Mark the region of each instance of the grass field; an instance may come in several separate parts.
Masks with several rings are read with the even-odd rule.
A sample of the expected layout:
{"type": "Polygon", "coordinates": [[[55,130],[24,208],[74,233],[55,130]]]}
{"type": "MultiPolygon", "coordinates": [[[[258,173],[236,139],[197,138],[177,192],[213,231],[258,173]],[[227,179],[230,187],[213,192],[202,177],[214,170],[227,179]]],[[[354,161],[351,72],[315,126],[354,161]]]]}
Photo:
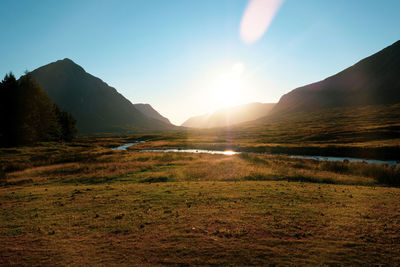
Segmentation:
{"type": "Polygon", "coordinates": [[[191,130],[177,134],[173,132],[169,135],[164,134],[160,139],[160,145],[170,144],[174,147],[192,147],[214,149],[233,149],[239,151],[310,155],[333,156],[344,156],[375,159],[393,159],[400,160],[400,105],[391,105],[328,109],[317,112],[304,112],[284,114],[279,114],[229,128],[219,128],[204,130],[191,130]],[[164,142],[168,137],[168,143],[164,142]]]}
{"type": "Polygon", "coordinates": [[[124,151],[116,151],[109,148],[140,137],[135,136],[128,138],[82,138],[69,145],[46,143],[33,147],[1,149],[0,160],[4,170],[0,192],[0,265],[126,265],[268,265],[347,265],[400,264],[400,188],[386,186],[382,177],[399,181],[399,167],[340,162],[331,163],[292,158],[281,155],[246,153],[232,156],[203,154],[141,152],[136,150],[160,147],[170,147],[180,139],[163,139],[159,136],[145,136],[149,141],[124,151]]]}

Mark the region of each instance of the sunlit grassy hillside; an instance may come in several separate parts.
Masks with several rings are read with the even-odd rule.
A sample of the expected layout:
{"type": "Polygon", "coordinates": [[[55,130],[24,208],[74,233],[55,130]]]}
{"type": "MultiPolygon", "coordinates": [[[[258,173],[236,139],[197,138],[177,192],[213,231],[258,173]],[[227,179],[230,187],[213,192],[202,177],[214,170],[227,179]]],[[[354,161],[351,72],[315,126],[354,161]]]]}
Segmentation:
{"type": "Polygon", "coordinates": [[[177,133],[165,134],[161,136],[151,136],[147,139],[159,140],[158,147],[183,147],[217,149],[233,149],[238,151],[278,153],[308,155],[343,156],[378,159],[400,159],[400,104],[392,105],[326,109],[315,112],[299,112],[268,116],[258,120],[228,128],[218,128],[203,130],[190,130],[177,133]]]}

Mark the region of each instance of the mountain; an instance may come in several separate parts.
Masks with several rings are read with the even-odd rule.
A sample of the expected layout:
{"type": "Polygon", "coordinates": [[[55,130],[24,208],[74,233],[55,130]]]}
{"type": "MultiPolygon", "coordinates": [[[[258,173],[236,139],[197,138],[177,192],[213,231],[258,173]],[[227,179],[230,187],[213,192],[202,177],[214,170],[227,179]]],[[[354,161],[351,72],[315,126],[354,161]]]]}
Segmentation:
{"type": "Polygon", "coordinates": [[[202,128],[225,127],[244,122],[255,120],[262,117],[266,116],[275,104],[265,103],[250,103],[248,104],[242,105],[234,107],[222,109],[215,112],[211,114],[208,114],[192,117],[185,121],[181,126],[196,128],[202,128]]]}
{"type": "Polygon", "coordinates": [[[134,107],[142,113],[148,117],[162,121],[168,124],[172,124],[171,123],[167,118],[163,116],[158,112],[149,104],[148,104],[136,103],[138,104],[134,104],[134,107]]]}
{"type": "Polygon", "coordinates": [[[80,134],[113,133],[123,133],[149,131],[169,130],[174,128],[174,126],[163,121],[146,116],[141,112],[128,100],[114,88],[108,85],[100,79],[88,73],[80,66],[76,64],[71,60],[66,58],[41,67],[31,72],[32,77],[39,82],[50,98],[62,108],[70,112],[77,121],[78,130],[80,134]]]}
{"type": "Polygon", "coordinates": [[[181,126],[193,128],[207,128],[207,123],[211,115],[209,114],[202,114],[204,115],[200,115],[191,117],[184,122],[181,126]]]}
{"type": "Polygon", "coordinates": [[[399,41],[375,54],[360,61],[354,65],[333,76],[318,82],[298,88],[282,96],[280,100],[271,112],[271,114],[304,111],[313,111],[326,108],[374,105],[391,104],[400,103],[400,41],[399,41]]]}

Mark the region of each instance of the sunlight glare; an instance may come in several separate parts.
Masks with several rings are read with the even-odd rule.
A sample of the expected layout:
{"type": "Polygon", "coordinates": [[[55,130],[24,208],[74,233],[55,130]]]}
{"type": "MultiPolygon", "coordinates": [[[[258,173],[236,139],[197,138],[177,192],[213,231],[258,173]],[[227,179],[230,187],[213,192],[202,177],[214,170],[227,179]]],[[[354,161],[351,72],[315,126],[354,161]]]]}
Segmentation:
{"type": "Polygon", "coordinates": [[[223,154],[224,155],[235,155],[239,153],[234,151],[229,150],[228,151],[224,151],[223,154]]]}
{"type": "Polygon", "coordinates": [[[240,37],[244,42],[249,44],[253,43],[262,37],[262,36],[268,28],[283,1],[284,0],[251,0],[247,6],[241,22],[240,29],[240,37]]]}
{"type": "Polygon", "coordinates": [[[242,75],[245,69],[245,67],[243,63],[242,62],[238,62],[234,64],[232,68],[232,72],[237,75],[242,75]]]}
{"type": "Polygon", "coordinates": [[[244,63],[238,62],[233,65],[230,73],[223,74],[219,77],[213,90],[214,98],[215,101],[219,107],[219,108],[223,108],[232,106],[240,104],[241,93],[243,85],[243,78],[242,78],[245,68],[244,63]]]}

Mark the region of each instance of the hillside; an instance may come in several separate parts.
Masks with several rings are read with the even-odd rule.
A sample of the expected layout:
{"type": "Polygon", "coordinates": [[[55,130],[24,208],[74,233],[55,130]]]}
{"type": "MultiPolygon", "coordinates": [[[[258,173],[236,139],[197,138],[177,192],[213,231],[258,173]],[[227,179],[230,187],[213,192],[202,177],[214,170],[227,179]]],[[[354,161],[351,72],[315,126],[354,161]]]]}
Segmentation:
{"type": "Polygon", "coordinates": [[[191,117],[184,122],[181,126],[193,128],[204,128],[208,121],[211,115],[212,114],[202,114],[204,115],[200,115],[191,117]]]}
{"type": "Polygon", "coordinates": [[[207,114],[193,117],[190,118],[182,124],[182,126],[196,128],[205,128],[224,127],[233,125],[244,122],[255,120],[262,117],[266,116],[275,104],[265,103],[250,103],[248,104],[242,105],[234,107],[222,109],[215,112],[211,114],[207,114]]]}
{"type": "Polygon", "coordinates": [[[360,61],[356,64],[322,81],[298,88],[284,95],[273,109],[270,114],[303,111],[313,111],[325,108],[374,105],[391,104],[400,103],[400,41],[399,41],[375,54],[360,61]]]}
{"type": "Polygon", "coordinates": [[[172,124],[171,123],[167,118],[163,116],[157,111],[149,104],[146,104],[138,103],[133,105],[135,108],[148,117],[162,121],[168,124],[172,124]]]}
{"type": "Polygon", "coordinates": [[[150,118],[135,108],[135,106],[114,88],[108,85],[100,79],[88,73],[80,66],[76,64],[71,60],[66,58],[41,67],[31,72],[33,78],[37,80],[42,86],[51,99],[61,107],[69,112],[76,118],[79,134],[86,134],[109,133],[121,133],[166,130],[175,128],[170,124],[156,119],[150,118]]]}

